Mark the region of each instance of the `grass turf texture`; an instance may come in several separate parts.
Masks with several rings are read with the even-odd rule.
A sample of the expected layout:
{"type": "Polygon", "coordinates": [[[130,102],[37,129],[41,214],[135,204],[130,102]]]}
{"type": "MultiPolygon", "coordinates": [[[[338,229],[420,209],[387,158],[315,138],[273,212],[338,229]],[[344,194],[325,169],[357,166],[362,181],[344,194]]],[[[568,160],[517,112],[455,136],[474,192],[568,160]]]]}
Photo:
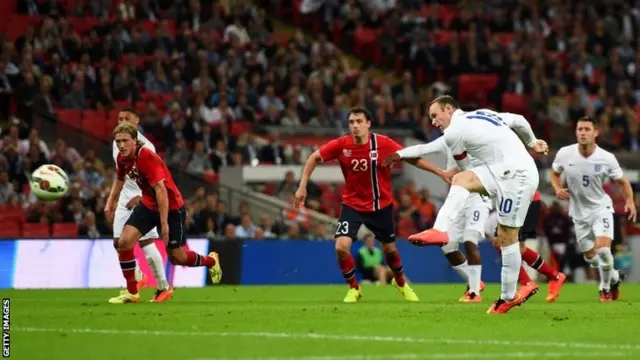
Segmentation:
{"type": "Polygon", "coordinates": [[[2,290],[2,296],[11,298],[11,327],[12,359],[77,359],[178,359],[182,360],[259,359],[343,360],[432,359],[574,359],[597,358],[640,359],[640,321],[640,285],[622,285],[622,300],[614,303],[599,304],[596,285],[566,285],[556,303],[546,304],[546,284],[541,284],[541,291],[522,307],[514,309],[508,315],[486,315],[486,310],[499,293],[499,285],[488,285],[481,304],[464,304],[456,302],[463,291],[463,285],[415,285],[414,289],[421,299],[419,303],[406,303],[392,286],[363,286],[363,300],[356,304],[343,304],[341,300],[346,292],[346,286],[210,287],[202,289],[176,289],[174,298],[167,303],[147,303],[152,296],[152,289],[144,289],[141,303],[120,305],[107,304],[108,298],[117,294],[117,290],[2,290]]]}

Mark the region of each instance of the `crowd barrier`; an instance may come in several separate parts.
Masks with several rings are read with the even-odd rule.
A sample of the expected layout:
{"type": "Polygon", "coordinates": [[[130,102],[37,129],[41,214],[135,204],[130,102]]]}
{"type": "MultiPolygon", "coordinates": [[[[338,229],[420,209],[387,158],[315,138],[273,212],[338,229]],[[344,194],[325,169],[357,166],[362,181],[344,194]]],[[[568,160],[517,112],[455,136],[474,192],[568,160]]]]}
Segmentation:
{"type": "MultiPolygon", "coordinates": [[[[49,289],[60,288],[108,288],[123,287],[123,281],[112,239],[19,239],[15,240],[0,240],[0,288],[26,289],[31,288],[49,289]]],[[[330,241],[285,240],[234,240],[216,241],[205,239],[188,239],[188,246],[198,253],[207,254],[211,251],[217,251],[220,255],[224,273],[223,284],[238,285],[341,284],[343,280],[335,260],[334,243],[330,241]]],[[[434,283],[461,282],[460,277],[450,268],[439,248],[416,248],[404,240],[398,240],[398,246],[403,258],[407,276],[415,283],[434,283]]],[[[201,287],[211,284],[206,269],[169,265],[166,261],[164,246],[160,244],[159,248],[164,257],[169,281],[176,287],[201,287]]],[[[480,248],[483,259],[483,281],[496,283],[500,278],[500,258],[489,242],[481,242],[480,248]]],[[[136,255],[142,270],[151,275],[142,251],[136,246],[136,255]]],[[[361,244],[354,243],[354,253],[361,244]]],[[[155,286],[155,280],[151,280],[150,286],[155,286]]]]}

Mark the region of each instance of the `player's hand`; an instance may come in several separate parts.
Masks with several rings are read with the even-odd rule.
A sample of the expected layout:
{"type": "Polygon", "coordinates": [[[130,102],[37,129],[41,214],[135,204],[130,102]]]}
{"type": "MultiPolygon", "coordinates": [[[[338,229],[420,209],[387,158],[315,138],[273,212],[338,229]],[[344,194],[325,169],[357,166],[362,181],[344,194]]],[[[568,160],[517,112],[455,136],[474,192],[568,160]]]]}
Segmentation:
{"type": "Polygon", "coordinates": [[[108,201],[104,209],[105,217],[109,222],[113,222],[113,221],[115,214],[114,207],[108,201]]]}
{"type": "Polygon", "coordinates": [[[169,228],[168,223],[162,223],[161,226],[161,237],[166,246],[167,243],[168,245],[169,233],[169,228]]]}
{"type": "Polygon", "coordinates": [[[455,169],[445,170],[444,169],[440,175],[443,180],[449,184],[453,183],[452,182],[452,178],[459,172],[457,168],[453,168],[455,169]]]}
{"type": "Polygon", "coordinates": [[[629,201],[625,204],[625,212],[628,213],[628,219],[633,222],[636,222],[637,216],[637,212],[635,204],[633,200],[629,201]]]}
{"type": "Polygon", "coordinates": [[[295,192],[296,204],[297,209],[305,204],[305,202],[307,194],[306,187],[299,187],[297,191],[295,192]]]}
{"type": "Polygon", "coordinates": [[[131,210],[132,209],[137,206],[141,199],[141,196],[134,196],[133,198],[129,200],[129,201],[126,205],[127,209],[131,210]]]}
{"type": "Polygon", "coordinates": [[[382,162],[382,166],[386,166],[385,167],[393,165],[396,162],[402,160],[401,156],[396,152],[394,152],[386,157],[382,162]]]}
{"type": "Polygon", "coordinates": [[[540,154],[547,155],[549,150],[548,143],[547,145],[546,141],[538,139],[532,148],[535,152],[540,154]]]}
{"type": "Polygon", "coordinates": [[[562,188],[560,189],[555,191],[556,195],[556,198],[559,200],[568,200],[570,199],[569,190],[566,188],[562,188]]]}

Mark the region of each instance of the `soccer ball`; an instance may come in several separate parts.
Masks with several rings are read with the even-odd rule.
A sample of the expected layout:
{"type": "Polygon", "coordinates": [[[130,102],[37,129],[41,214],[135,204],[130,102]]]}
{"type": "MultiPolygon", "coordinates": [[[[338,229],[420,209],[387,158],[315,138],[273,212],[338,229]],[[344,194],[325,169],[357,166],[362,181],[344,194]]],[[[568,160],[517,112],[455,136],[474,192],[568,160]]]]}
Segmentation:
{"type": "Polygon", "coordinates": [[[38,199],[48,201],[52,201],[60,199],[66,194],[69,187],[69,180],[67,174],[58,166],[51,164],[41,166],[32,173],[30,185],[31,190],[38,199]]]}

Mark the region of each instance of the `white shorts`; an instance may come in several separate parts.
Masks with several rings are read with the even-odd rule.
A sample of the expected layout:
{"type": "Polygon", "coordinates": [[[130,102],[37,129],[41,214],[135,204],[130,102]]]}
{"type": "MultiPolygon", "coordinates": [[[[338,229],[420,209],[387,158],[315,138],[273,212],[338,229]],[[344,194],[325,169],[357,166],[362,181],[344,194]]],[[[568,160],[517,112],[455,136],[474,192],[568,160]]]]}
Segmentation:
{"type": "Polygon", "coordinates": [[[498,214],[498,223],[504,226],[515,228],[520,228],[524,223],[531,201],[539,183],[539,175],[537,168],[529,166],[525,167],[520,167],[516,165],[500,164],[476,167],[471,169],[479,178],[489,196],[494,200],[498,214]]]}
{"type": "Polygon", "coordinates": [[[484,234],[485,224],[489,215],[490,205],[489,200],[484,198],[478,194],[471,194],[467,200],[463,209],[455,220],[452,222],[448,232],[450,240],[448,244],[442,247],[442,251],[447,254],[458,250],[460,244],[469,241],[477,244],[480,240],[484,238],[484,234]]]}
{"type": "MultiPolygon", "coordinates": [[[[118,206],[115,212],[115,215],[113,223],[113,238],[115,239],[120,237],[123,229],[132,212],[132,211],[123,206],[118,206]]],[[[153,228],[152,230],[142,236],[140,240],[156,239],[160,238],[158,233],[157,228],[153,228]]]]}
{"type": "Polygon", "coordinates": [[[595,247],[595,237],[606,237],[612,239],[614,238],[614,231],[613,214],[610,209],[602,209],[602,210],[595,212],[586,219],[582,220],[573,220],[578,250],[581,254],[588,251],[595,247]]]}

